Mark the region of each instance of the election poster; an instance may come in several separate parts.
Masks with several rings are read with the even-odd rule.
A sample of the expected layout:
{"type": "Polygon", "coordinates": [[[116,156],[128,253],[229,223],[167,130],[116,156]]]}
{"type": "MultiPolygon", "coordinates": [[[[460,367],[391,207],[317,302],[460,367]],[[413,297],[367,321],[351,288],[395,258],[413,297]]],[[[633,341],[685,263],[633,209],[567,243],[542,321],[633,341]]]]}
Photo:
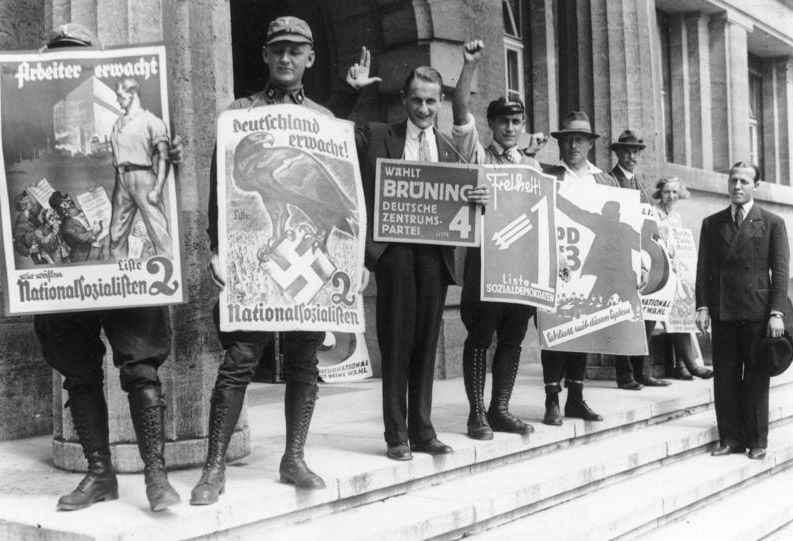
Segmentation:
{"type": "Polygon", "coordinates": [[[624,355],[646,355],[647,349],[641,303],[637,290],[640,266],[640,238],[642,218],[638,191],[599,185],[585,185],[569,182],[558,182],[556,221],[560,255],[566,262],[568,280],[557,283],[557,309],[555,313],[539,311],[540,348],[553,350],[624,355]]]}
{"type": "Polygon", "coordinates": [[[478,206],[468,201],[467,193],[478,185],[479,167],[462,164],[417,162],[382,159],[377,159],[374,211],[373,237],[374,241],[463,246],[479,246],[478,206]]]}
{"type": "Polygon", "coordinates": [[[5,311],[7,315],[174,304],[184,302],[177,187],[167,153],[171,139],[165,46],[157,45],[99,50],[75,48],[0,54],[0,137],[3,143],[0,158],[0,227],[2,231],[2,254],[5,271],[5,311]]]}
{"type": "Polygon", "coordinates": [[[666,322],[666,332],[697,332],[695,321],[696,307],[695,288],[697,259],[698,255],[693,233],[690,229],[679,227],[669,227],[666,241],[672,264],[672,270],[677,278],[677,286],[671,312],[666,322]]]}
{"type": "Polygon", "coordinates": [[[323,341],[317,352],[319,377],[325,383],[343,383],[359,381],[372,377],[373,373],[371,362],[363,333],[335,333],[327,332],[323,341]]]}
{"type": "Polygon", "coordinates": [[[556,204],[555,178],[544,174],[528,166],[516,165],[483,166],[483,182],[489,186],[491,198],[487,211],[482,216],[481,300],[486,301],[505,302],[538,306],[551,311],[555,310],[557,277],[558,273],[556,229],[554,211],[556,204]]]}
{"type": "Polygon", "coordinates": [[[295,105],[273,105],[242,110],[227,110],[219,116],[217,128],[219,264],[226,272],[226,285],[220,296],[220,324],[222,330],[268,331],[313,330],[340,332],[361,332],[365,329],[362,302],[359,292],[363,270],[366,215],[354,141],[354,125],[348,121],[335,119],[312,109],[295,105]]]}
{"type": "Polygon", "coordinates": [[[677,287],[677,276],[672,270],[672,263],[659,229],[658,218],[652,206],[648,204],[641,204],[643,223],[641,233],[641,250],[642,268],[645,275],[645,283],[640,292],[644,319],[652,321],[666,321],[672,309],[675,294],[677,287]]]}

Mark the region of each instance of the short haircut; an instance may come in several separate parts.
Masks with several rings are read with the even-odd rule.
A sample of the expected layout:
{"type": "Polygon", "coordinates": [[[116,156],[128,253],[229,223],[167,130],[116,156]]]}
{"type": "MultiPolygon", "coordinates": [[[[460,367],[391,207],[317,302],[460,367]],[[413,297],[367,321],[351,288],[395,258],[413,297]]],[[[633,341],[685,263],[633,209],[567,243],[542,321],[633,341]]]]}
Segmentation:
{"type": "Polygon", "coordinates": [[[443,80],[439,71],[432,67],[428,66],[419,66],[410,72],[405,81],[402,90],[405,95],[408,93],[410,86],[414,79],[418,79],[426,82],[438,84],[440,88],[441,94],[443,91],[443,80]]]}
{"type": "Polygon", "coordinates": [[[122,89],[127,92],[133,92],[139,96],[139,84],[136,79],[129,77],[125,77],[118,82],[117,87],[122,89]]]}
{"type": "Polygon", "coordinates": [[[754,172],[754,182],[756,183],[760,181],[760,171],[757,165],[751,162],[747,161],[739,161],[734,164],[730,169],[729,173],[728,178],[732,177],[733,171],[739,168],[751,168],[754,172]]]}
{"type": "Polygon", "coordinates": [[[661,200],[661,195],[664,187],[668,184],[675,183],[679,183],[678,199],[686,199],[691,195],[684,182],[678,177],[671,176],[667,177],[663,177],[659,179],[656,185],[656,191],[652,195],[652,199],[661,200]]]}

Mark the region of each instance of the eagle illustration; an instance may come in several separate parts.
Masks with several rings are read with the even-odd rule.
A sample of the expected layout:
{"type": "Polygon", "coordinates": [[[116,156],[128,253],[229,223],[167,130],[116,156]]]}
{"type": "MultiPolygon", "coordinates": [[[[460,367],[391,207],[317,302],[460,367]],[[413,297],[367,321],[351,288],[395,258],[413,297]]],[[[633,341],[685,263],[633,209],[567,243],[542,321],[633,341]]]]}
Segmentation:
{"type": "Polygon", "coordinates": [[[293,231],[284,231],[290,215],[289,206],[299,209],[313,224],[314,245],[327,253],[327,241],[334,228],[353,237],[358,234],[358,202],[346,194],[326,165],[308,152],[290,147],[275,147],[272,135],[266,132],[258,132],[246,136],[235,149],[233,179],[240,190],[259,194],[273,225],[273,233],[265,252],[272,250],[286,235],[294,235],[293,231]]]}

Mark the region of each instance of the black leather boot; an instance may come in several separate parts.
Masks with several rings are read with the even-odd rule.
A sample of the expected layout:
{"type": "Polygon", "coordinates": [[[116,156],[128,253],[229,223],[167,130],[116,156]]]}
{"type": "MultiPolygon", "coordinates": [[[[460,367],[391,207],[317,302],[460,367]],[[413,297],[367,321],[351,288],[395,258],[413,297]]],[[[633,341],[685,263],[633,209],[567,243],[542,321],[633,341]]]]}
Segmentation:
{"type": "Polygon", "coordinates": [[[192,491],[190,505],[208,505],[217,502],[225,487],[225,462],[227,449],[236,424],[240,414],[245,394],[245,388],[220,389],[216,387],[213,391],[211,402],[207,456],[200,479],[192,491]]]}
{"type": "Polygon", "coordinates": [[[294,484],[297,488],[316,489],[326,488],[325,482],[319,476],[309,469],[304,460],[304,448],[317,396],[317,385],[296,381],[287,381],[285,395],[286,439],[286,448],[279,467],[280,478],[281,482],[294,484]]]}
{"type": "Polygon", "coordinates": [[[168,481],[164,457],[165,442],[164,429],[164,412],[165,406],[160,389],[152,386],[132,390],[128,395],[131,416],[141,457],[144,463],[144,474],[146,489],[146,495],[152,511],[160,511],[181,502],[181,498],[168,481]]]}
{"type": "Polygon", "coordinates": [[[520,360],[521,347],[503,347],[499,346],[495,354],[493,364],[493,388],[490,406],[487,413],[487,419],[492,429],[496,431],[528,435],[534,431],[533,427],[518,418],[508,411],[508,407],[516,377],[520,360]]]}
{"type": "Polygon", "coordinates": [[[469,437],[479,440],[493,440],[493,431],[489,425],[486,416],[483,396],[486,373],[486,359],[487,349],[465,343],[463,357],[463,373],[465,389],[469,404],[469,416],[467,422],[467,433],[469,437]]]}
{"type": "Polygon", "coordinates": [[[545,406],[546,410],[543,420],[543,424],[554,426],[561,426],[563,422],[560,410],[559,401],[559,394],[561,391],[561,384],[557,383],[552,383],[550,384],[545,384],[545,391],[546,395],[545,406]]]}
{"type": "Polygon", "coordinates": [[[107,408],[102,389],[98,388],[82,392],[70,392],[67,406],[70,410],[74,426],[88,464],[88,472],[74,491],[59,498],[56,509],[68,511],[85,508],[96,502],[114,500],[118,498],[118,486],[116,476],[111,461],[111,455],[109,447],[108,418],[107,408]]]}
{"type": "Polygon", "coordinates": [[[603,418],[592,410],[583,399],[583,382],[577,381],[566,380],[565,384],[568,389],[568,394],[564,410],[566,417],[576,418],[580,418],[587,421],[602,421],[603,418]]]}

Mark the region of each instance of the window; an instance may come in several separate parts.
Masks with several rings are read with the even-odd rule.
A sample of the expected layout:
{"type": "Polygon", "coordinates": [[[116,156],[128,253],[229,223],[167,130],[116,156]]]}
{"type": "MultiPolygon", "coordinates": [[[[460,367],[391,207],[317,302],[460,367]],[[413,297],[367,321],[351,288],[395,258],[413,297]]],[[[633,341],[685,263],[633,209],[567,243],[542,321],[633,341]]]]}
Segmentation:
{"type": "Polygon", "coordinates": [[[761,178],[765,178],[763,167],[763,108],[762,93],[763,89],[762,80],[762,61],[758,58],[750,54],[749,61],[749,141],[750,145],[749,152],[749,159],[760,168],[761,178]]]}
{"type": "Polygon", "coordinates": [[[520,0],[503,0],[502,4],[503,10],[504,30],[505,64],[505,96],[509,99],[519,99],[525,102],[524,95],[523,54],[524,50],[522,39],[522,17],[520,0]]]}

